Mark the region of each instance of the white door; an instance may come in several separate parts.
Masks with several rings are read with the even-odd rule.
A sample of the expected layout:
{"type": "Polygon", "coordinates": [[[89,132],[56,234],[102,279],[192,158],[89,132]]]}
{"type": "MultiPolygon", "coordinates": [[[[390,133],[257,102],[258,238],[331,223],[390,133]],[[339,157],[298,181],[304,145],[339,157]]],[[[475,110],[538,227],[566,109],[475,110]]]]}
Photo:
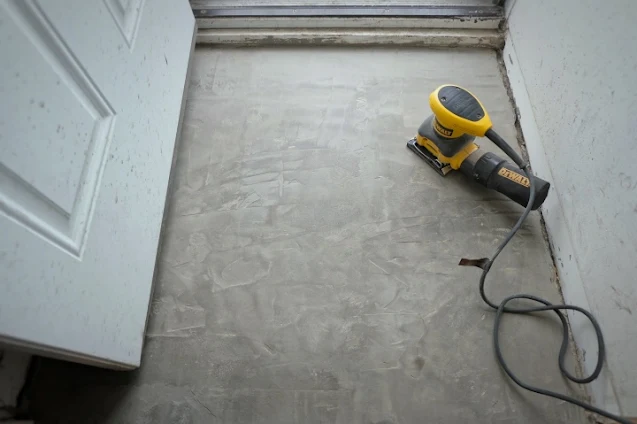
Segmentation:
{"type": "Polygon", "coordinates": [[[108,367],[131,368],[139,366],[152,284],[154,267],[195,24],[188,0],[1,0],[0,5],[0,341],[49,355],[108,367]]]}

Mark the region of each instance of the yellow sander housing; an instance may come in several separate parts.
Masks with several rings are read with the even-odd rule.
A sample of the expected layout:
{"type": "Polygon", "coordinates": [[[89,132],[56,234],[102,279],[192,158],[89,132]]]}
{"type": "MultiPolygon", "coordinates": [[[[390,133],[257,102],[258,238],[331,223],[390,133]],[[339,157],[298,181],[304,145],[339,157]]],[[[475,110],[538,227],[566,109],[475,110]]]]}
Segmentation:
{"type": "MultiPolygon", "coordinates": [[[[485,187],[498,191],[523,206],[527,205],[530,193],[530,182],[521,169],[491,152],[480,154],[478,145],[474,143],[475,137],[488,137],[520,166],[524,166],[523,161],[493,129],[490,117],[480,101],[471,93],[463,88],[453,85],[442,85],[429,95],[429,101],[433,114],[426,119],[419,128],[416,136],[407,142],[407,146],[443,176],[454,170],[458,170],[485,187]]],[[[531,209],[537,209],[545,200],[550,187],[548,182],[533,176],[536,195],[531,209]]]]}

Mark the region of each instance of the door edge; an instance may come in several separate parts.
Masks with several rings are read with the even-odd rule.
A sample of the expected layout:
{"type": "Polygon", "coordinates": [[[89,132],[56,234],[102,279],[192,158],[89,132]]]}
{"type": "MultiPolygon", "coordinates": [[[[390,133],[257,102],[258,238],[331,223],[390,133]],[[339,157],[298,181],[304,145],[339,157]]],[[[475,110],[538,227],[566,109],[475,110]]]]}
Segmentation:
{"type": "Polygon", "coordinates": [[[189,56],[180,109],[171,165],[166,192],[161,225],[156,253],[155,262],[148,305],[143,333],[144,334],[140,356],[137,366],[132,368],[136,368],[140,366],[146,341],[146,334],[149,322],[152,302],[157,282],[156,282],[158,275],[159,259],[164,242],[167,213],[169,209],[169,204],[174,186],[176,164],[178,156],[178,151],[181,140],[182,129],[184,120],[185,108],[187,101],[188,90],[190,83],[194,60],[194,52],[196,44],[198,29],[198,22],[193,18],[193,32],[189,56]]]}

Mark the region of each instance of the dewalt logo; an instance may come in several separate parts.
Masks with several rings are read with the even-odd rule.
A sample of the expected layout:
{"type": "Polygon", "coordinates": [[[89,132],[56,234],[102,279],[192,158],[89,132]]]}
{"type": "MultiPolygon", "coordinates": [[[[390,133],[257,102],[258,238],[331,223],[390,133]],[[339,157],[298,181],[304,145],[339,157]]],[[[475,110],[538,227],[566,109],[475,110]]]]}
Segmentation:
{"type": "Polygon", "coordinates": [[[530,182],[528,178],[520,174],[510,170],[503,167],[498,171],[498,175],[499,175],[521,185],[526,187],[530,187],[530,182]]]}
{"type": "Polygon", "coordinates": [[[435,131],[439,133],[441,135],[447,137],[451,137],[453,134],[453,130],[445,127],[441,125],[438,121],[439,120],[434,120],[434,127],[435,131]]]}

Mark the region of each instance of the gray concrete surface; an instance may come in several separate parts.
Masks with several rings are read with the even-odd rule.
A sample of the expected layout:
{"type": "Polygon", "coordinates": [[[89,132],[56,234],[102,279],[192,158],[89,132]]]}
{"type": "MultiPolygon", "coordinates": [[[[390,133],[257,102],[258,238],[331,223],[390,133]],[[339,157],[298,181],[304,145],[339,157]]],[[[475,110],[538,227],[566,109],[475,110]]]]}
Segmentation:
{"type": "MultiPolygon", "coordinates": [[[[49,423],[563,423],[584,422],[580,411],[566,404],[518,390],[504,376],[494,360],[491,337],[494,314],[480,300],[477,285],[480,270],[456,266],[460,257],[487,257],[519,216],[521,207],[454,174],[442,179],[404,146],[429,111],[427,96],[440,83],[453,82],[469,87],[484,102],[502,136],[515,141],[514,114],[505,91],[494,51],[478,50],[323,48],[259,48],[255,49],[197,49],[172,197],[141,369],[130,373],[108,371],[49,360],[43,361],[34,387],[33,409],[38,422],[49,423]]],[[[534,214],[493,269],[487,291],[495,300],[520,291],[559,301],[560,297],[538,215],[534,214]]],[[[535,318],[513,316],[502,325],[502,346],[508,360],[522,378],[548,388],[569,392],[556,366],[560,329],[553,317],[535,318]]]]}

